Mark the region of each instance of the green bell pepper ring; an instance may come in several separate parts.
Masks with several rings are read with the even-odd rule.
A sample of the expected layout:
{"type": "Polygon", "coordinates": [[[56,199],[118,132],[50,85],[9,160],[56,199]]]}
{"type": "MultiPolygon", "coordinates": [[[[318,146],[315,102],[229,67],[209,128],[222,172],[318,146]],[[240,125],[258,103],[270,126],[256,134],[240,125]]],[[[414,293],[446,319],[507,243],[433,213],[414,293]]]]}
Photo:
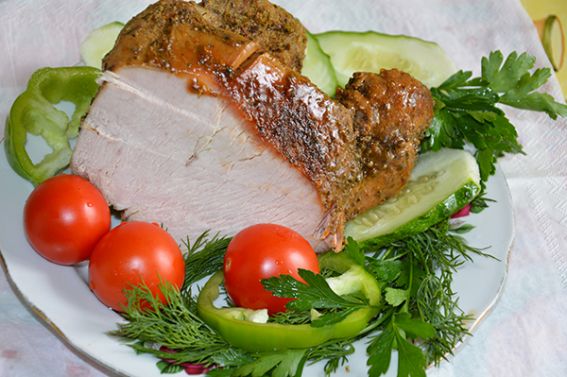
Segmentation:
{"type": "Polygon", "coordinates": [[[313,327],[309,324],[291,325],[272,323],[257,323],[244,319],[251,310],[243,308],[216,308],[213,303],[219,297],[219,287],[223,281],[223,275],[222,271],[215,273],[204,286],[198,297],[197,308],[200,317],[229,343],[234,346],[249,351],[260,352],[313,347],[333,339],[342,339],[356,336],[365,328],[370,320],[378,314],[381,297],[381,290],[377,281],[367,272],[362,267],[355,264],[346,256],[339,254],[329,254],[325,257],[320,259],[321,268],[328,268],[340,273],[349,273],[358,287],[358,291],[362,293],[368,298],[370,306],[362,308],[350,314],[343,320],[335,324],[319,327],[313,327]]]}
{"type": "Polygon", "coordinates": [[[81,119],[87,112],[93,98],[97,93],[99,86],[96,81],[101,73],[98,69],[90,67],[64,67],[60,68],[43,68],[38,70],[31,76],[26,90],[14,101],[6,123],[5,134],[5,146],[7,158],[14,171],[24,178],[36,185],[68,166],[72,152],[69,141],[77,136],[81,119]],[[25,147],[28,133],[42,137],[52,151],[48,154],[37,164],[32,161],[25,147]],[[75,106],[71,119],[62,111],[53,106],[62,101],[72,102],[75,106]]]}

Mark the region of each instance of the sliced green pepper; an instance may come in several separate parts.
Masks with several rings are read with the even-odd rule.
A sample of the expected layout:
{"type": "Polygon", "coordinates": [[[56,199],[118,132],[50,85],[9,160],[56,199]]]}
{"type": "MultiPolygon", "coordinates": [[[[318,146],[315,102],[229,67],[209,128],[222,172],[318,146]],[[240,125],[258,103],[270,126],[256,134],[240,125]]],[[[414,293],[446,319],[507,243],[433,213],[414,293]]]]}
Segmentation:
{"type": "Polygon", "coordinates": [[[30,77],[26,91],[21,94],[13,104],[8,117],[5,130],[5,146],[7,158],[13,169],[21,176],[36,185],[63,169],[69,164],[72,152],[69,141],[77,136],[81,119],[87,112],[99,86],[96,81],[101,72],[97,68],[87,67],[64,67],[60,68],[41,68],[30,77]],[[42,137],[52,151],[48,154],[37,164],[32,161],[25,147],[28,133],[42,137]],[[62,111],[53,106],[62,101],[70,101],[76,106],[71,119],[62,111]]]}
{"type": "Polygon", "coordinates": [[[197,307],[200,317],[210,326],[219,332],[224,339],[232,345],[249,351],[260,352],[313,347],[332,339],[350,338],[359,334],[373,317],[377,315],[381,298],[381,291],[378,282],[363,268],[357,265],[345,255],[341,254],[329,253],[320,259],[320,268],[329,269],[339,273],[348,273],[350,279],[357,288],[368,300],[370,306],[357,310],[338,323],[321,327],[313,327],[309,324],[293,325],[288,325],[273,323],[256,323],[245,319],[251,310],[243,308],[218,308],[214,306],[214,301],[219,297],[219,288],[223,281],[222,271],[218,272],[211,277],[199,294],[197,307]]]}

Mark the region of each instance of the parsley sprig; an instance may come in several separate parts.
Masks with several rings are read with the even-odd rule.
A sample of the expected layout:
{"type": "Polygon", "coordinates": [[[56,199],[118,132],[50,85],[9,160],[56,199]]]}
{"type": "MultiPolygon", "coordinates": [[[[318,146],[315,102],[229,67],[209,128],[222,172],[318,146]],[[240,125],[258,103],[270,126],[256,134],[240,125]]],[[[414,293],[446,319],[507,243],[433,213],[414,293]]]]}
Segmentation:
{"type": "Polygon", "coordinates": [[[331,309],[310,322],[312,327],[320,327],[339,322],[355,311],[368,306],[368,301],[360,297],[348,296],[340,296],[333,291],[323,276],[308,270],[299,269],[298,274],[306,282],[303,283],[297,280],[290,275],[282,275],[278,277],[272,277],[262,281],[263,286],[272,292],[276,297],[295,298],[285,306],[290,311],[300,313],[308,312],[312,309],[331,309]]]}
{"type": "Polygon", "coordinates": [[[551,70],[547,68],[539,68],[534,70],[535,58],[529,54],[513,52],[505,59],[500,51],[495,51],[482,59],[482,72],[480,77],[472,78],[472,71],[458,71],[438,87],[430,89],[436,103],[436,110],[434,118],[421,145],[421,151],[438,150],[444,147],[462,149],[468,142],[476,148],[475,156],[479,165],[483,186],[490,175],[494,174],[496,160],[508,153],[523,153],[522,147],[519,143],[517,131],[498,104],[506,105],[521,109],[545,112],[553,119],[567,116],[567,105],[556,102],[549,94],[535,92],[551,77],[551,70]]]}
{"type": "Polygon", "coordinates": [[[379,376],[386,373],[389,369],[392,350],[397,346],[398,356],[398,377],[410,376],[415,377],[425,376],[425,369],[427,365],[427,361],[423,353],[421,348],[413,344],[409,339],[430,339],[435,336],[435,329],[431,325],[420,320],[413,318],[407,313],[392,314],[390,320],[380,334],[372,339],[367,349],[369,356],[368,362],[369,368],[369,376],[379,376]]]}

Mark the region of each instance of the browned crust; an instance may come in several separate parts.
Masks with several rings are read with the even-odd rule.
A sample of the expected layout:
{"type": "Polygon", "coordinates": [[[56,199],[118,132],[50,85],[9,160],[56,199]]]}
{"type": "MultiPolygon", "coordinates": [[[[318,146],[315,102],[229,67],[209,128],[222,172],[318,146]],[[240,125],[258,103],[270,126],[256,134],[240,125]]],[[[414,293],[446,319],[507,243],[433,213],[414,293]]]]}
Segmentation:
{"type": "Polygon", "coordinates": [[[231,97],[249,119],[253,121],[260,136],[274,147],[294,166],[314,183],[329,214],[322,225],[322,238],[342,233],[345,220],[343,213],[345,205],[349,200],[350,188],[362,178],[352,124],[352,113],[328,97],[307,79],[290,69],[268,54],[262,54],[240,69],[234,80],[228,83],[231,97]]]}
{"type": "Polygon", "coordinates": [[[105,57],[103,66],[105,70],[115,70],[123,66],[149,66],[174,72],[188,72],[215,64],[219,68],[225,68],[239,64],[259,47],[255,43],[242,36],[228,30],[217,28],[202,16],[203,8],[192,2],[169,0],[162,0],[151,5],[127,23],[120,34],[113,49],[105,57]],[[244,51],[248,51],[248,55],[243,59],[236,59],[244,51]],[[184,47],[190,47],[186,51],[182,53],[184,47]]]}
{"type": "MultiPolygon", "coordinates": [[[[104,69],[114,70],[119,66],[143,64],[161,68],[169,69],[170,60],[175,56],[171,54],[171,33],[174,27],[180,25],[190,25],[195,31],[210,35],[224,41],[234,48],[240,48],[242,44],[253,43],[272,54],[286,65],[297,71],[301,70],[306,48],[306,31],[302,24],[284,9],[273,4],[266,0],[214,0],[204,1],[200,4],[177,0],[162,0],[153,4],[126,24],[117,41],[114,48],[104,59],[104,69]]],[[[213,49],[224,54],[226,50],[213,49]]]]}
{"type": "Polygon", "coordinates": [[[307,41],[306,36],[306,30],[300,22],[284,9],[266,0],[203,0],[202,5],[207,11],[205,17],[218,27],[227,29],[258,43],[263,49],[269,52],[282,63],[298,72],[301,70],[305,53],[307,41]]]}
{"type": "Polygon", "coordinates": [[[410,75],[395,69],[383,70],[379,74],[371,73],[355,73],[345,88],[337,91],[337,100],[354,112],[354,125],[357,135],[357,147],[360,153],[364,179],[353,188],[351,200],[346,209],[346,217],[350,218],[379,204],[398,193],[408,180],[415,164],[421,138],[432,119],[434,103],[429,89],[410,75]]]}

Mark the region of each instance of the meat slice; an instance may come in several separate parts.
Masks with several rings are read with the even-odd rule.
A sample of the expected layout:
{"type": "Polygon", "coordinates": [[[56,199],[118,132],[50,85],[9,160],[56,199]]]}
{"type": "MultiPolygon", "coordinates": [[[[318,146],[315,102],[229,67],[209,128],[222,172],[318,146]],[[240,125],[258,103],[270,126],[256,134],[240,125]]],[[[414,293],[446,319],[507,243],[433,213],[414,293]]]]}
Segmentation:
{"type": "Polygon", "coordinates": [[[338,89],[336,99],[354,112],[354,124],[364,177],[352,190],[352,200],[345,210],[347,219],[379,204],[398,193],[406,183],[415,164],[421,139],[433,116],[433,100],[427,87],[408,74],[395,69],[383,70],[379,74],[371,73],[355,73],[344,89],[338,89]]]}
{"type": "Polygon", "coordinates": [[[129,67],[104,75],[105,85],[95,100],[85,121],[73,156],[72,167],[75,172],[88,178],[102,191],[108,202],[123,213],[125,219],[161,222],[177,240],[194,239],[203,231],[211,229],[222,234],[232,234],[251,224],[276,221],[292,227],[305,236],[316,246],[321,243],[316,236],[317,228],[325,213],[316,190],[309,180],[249,130],[249,126],[229,103],[216,97],[187,94],[187,81],[163,71],[134,67],[129,67]]]}
{"type": "Polygon", "coordinates": [[[108,202],[130,219],[160,222],[178,239],[194,238],[207,229],[230,235],[254,223],[278,223],[294,228],[309,240],[317,250],[342,247],[344,224],[349,218],[389,197],[403,185],[415,160],[419,138],[431,115],[432,101],[427,89],[409,76],[396,71],[357,75],[339,96],[344,105],[329,98],[304,77],[274,56],[278,49],[261,39],[252,41],[246,37],[246,27],[221,27],[218,20],[224,17],[219,4],[212,0],[200,5],[192,2],[164,0],[150,6],[126,25],[104,63],[103,85],[83,123],[72,161],[72,170],[87,177],[101,189],[108,202]],[[398,111],[411,111],[408,117],[394,114],[398,111]]]}

